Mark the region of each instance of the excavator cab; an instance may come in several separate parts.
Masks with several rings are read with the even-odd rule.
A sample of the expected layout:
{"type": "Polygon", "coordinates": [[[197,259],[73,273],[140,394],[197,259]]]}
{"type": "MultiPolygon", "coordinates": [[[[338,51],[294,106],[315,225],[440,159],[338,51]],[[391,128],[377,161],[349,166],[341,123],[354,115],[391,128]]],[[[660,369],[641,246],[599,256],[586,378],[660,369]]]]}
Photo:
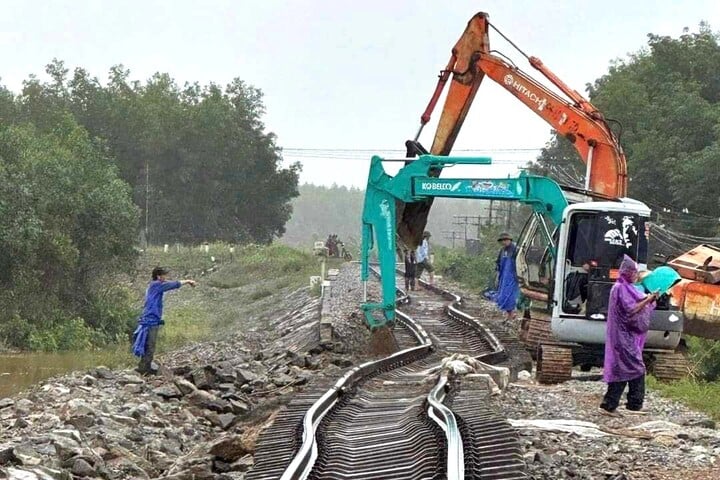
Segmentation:
{"type": "MultiPolygon", "coordinates": [[[[607,317],[610,292],[618,276],[618,269],[625,254],[637,262],[641,270],[647,269],[648,241],[646,227],[650,214],[650,209],[641,202],[626,199],[613,202],[590,202],[571,205],[565,210],[559,236],[552,317],[552,332],[559,341],[603,345],[605,340],[605,322],[607,317]]],[[[671,310],[667,304],[665,309],[658,308],[652,318],[646,348],[673,350],[679,342],[682,329],[682,316],[679,311],[671,310]]]]}

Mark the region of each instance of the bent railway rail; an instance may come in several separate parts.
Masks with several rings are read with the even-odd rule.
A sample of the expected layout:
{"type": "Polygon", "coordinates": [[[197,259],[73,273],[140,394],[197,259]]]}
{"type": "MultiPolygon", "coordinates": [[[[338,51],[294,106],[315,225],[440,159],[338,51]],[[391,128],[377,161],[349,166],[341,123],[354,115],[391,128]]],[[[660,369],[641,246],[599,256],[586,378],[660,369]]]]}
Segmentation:
{"type": "Polygon", "coordinates": [[[453,353],[468,354],[486,363],[497,363],[508,359],[501,341],[484,325],[460,309],[461,298],[455,294],[426,285],[410,297],[401,291],[394,334],[400,350],[384,358],[364,363],[350,370],[326,391],[317,394],[299,397],[259,439],[255,465],[246,478],[250,480],[343,479],[434,479],[438,478],[526,479],[525,467],[514,430],[501,418],[489,411],[483,400],[489,393],[486,382],[451,379],[439,368],[443,357],[453,353]],[[437,381],[427,383],[437,375],[437,381]]]}

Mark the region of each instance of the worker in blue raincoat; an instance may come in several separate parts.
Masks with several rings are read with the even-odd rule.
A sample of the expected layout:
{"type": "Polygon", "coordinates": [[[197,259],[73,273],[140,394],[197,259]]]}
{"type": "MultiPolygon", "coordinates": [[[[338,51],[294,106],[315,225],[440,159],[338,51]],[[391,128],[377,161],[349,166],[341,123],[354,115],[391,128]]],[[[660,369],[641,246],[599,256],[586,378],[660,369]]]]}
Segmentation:
{"type": "Polygon", "coordinates": [[[152,280],[149,285],[146,294],[143,312],[138,322],[138,326],[133,335],[133,344],[132,348],[134,355],[141,358],[137,370],[140,374],[149,375],[157,374],[157,370],[151,367],[156,345],[159,327],[165,323],[162,319],[163,305],[163,296],[165,292],[179,288],[183,285],[195,286],[196,282],[192,280],[172,281],[167,280],[168,270],[161,267],[155,267],[151,273],[152,280]]]}
{"type": "Polygon", "coordinates": [[[516,274],[516,265],[515,260],[517,247],[512,238],[508,233],[504,233],[499,236],[498,241],[501,245],[496,262],[497,280],[496,278],[497,292],[494,299],[501,310],[506,313],[508,321],[514,319],[519,291],[519,287],[516,274]]]}

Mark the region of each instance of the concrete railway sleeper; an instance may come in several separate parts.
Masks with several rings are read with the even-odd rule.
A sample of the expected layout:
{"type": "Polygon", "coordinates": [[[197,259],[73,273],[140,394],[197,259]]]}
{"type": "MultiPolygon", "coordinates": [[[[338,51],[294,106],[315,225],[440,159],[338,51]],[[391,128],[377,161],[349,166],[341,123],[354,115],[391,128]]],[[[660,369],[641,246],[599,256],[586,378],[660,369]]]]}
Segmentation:
{"type": "Polygon", "coordinates": [[[504,420],[489,410],[483,400],[490,393],[486,383],[470,380],[469,387],[439,370],[443,356],[455,353],[470,355],[484,362],[493,364],[508,359],[502,343],[486,326],[461,310],[461,299],[457,295],[425,285],[425,289],[415,292],[410,298],[402,293],[398,302],[403,305],[403,311],[398,311],[395,336],[401,350],[380,360],[365,363],[350,370],[308,408],[301,420],[295,402],[291,402],[291,414],[277,419],[285,426],[284,435],[274,425],[260,437],[255,467],[246,478],[251,479],[418,479],[461,479],[466,478],[511,479],[527,478],[516,434],[504,420]],[[288,435],[288,425],[296,424],[292,435],[288,435]],[[428,379],[436,375],[437,381],[428,383],[428,379]]]}

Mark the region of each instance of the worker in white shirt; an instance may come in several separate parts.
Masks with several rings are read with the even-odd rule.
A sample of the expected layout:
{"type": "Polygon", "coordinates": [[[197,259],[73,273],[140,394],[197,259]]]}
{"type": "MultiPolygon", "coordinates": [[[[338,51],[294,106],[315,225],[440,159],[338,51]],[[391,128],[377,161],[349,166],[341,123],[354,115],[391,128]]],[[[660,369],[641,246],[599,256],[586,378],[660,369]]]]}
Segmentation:
{"type": "Polygon", "coordinates": [[[421,276],[424,270],[428,271],[429,277],[429,282],[432,286],[434,283],[434,269],[431,262],[429,240],[431,236],[430,232],[426,231],[423,234],[421,244],[418,246],[416,254],[417,269],[416,274],[416,278],[420,279],[421,276]]]}

